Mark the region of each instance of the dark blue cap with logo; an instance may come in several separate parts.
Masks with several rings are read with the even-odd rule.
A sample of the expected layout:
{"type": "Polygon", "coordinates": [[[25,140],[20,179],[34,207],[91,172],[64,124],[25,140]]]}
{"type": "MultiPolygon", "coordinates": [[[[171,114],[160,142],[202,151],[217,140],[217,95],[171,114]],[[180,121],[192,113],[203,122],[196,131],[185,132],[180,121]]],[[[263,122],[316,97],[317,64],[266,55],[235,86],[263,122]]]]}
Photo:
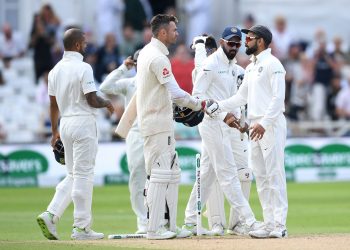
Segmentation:
{"type": "Polygon", "coordinates": [[[251,32],[264,39],[265,42],[268,46],[271,43],[272,39],[272,34],[270,30],[266,26],[260,25],[255,25],[248,29],[242,29],[242,32],[246,34],[249,32],[251,32]]]}
{"type": "Polygon", "coordinates": [[[239,28],[235,27],[226,27],[222,34],[222,39],[228,40],[235,36],[239,37],[240,39],[242,38],[242,34],[239,28]]]}

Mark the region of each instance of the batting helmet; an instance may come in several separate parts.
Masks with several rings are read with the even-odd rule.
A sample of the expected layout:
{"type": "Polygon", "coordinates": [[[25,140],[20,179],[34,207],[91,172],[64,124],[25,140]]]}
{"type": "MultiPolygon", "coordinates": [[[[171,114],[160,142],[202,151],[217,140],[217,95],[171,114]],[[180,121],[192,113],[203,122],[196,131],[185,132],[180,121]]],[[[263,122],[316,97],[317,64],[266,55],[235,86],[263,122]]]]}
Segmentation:
{"type": "Polygon", "coordinates": [[[186,107],[183,107],[183,108],[175,104],[174,103],[173,112],[174,120],[177,122],[182,123],[186,126],[191,127],[195,126],[202,122],[202,121],[204,117],[204,113],[202,110],[198,111],[193,111],[193,110],[186,107]]]}
{"type": "Polygon", "coordinates": [[[54,151],[55,160],[59,163],[63,165],[65,165],[65,158],[64,147],[62,141],[59,139],[57,139],[54,146],[53,153],[54,151]]]}

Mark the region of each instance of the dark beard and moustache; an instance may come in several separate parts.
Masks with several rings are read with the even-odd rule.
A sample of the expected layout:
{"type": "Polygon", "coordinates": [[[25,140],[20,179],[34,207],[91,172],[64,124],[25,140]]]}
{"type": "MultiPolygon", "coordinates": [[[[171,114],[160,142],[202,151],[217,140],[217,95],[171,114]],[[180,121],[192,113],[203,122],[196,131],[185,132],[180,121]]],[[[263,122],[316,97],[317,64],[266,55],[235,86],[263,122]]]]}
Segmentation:
{"type": "Polygon", "coordinates": [[[258,48],[256,43],[254,46],[249,48],[250,47],[246,47],[246,53],[247,55],[251,55],[255,53],[257,50],[258,48]]]}
{"type": "Polygon", "coordinates": [[[225,54],[229,60],[233,60],[235,58],[237,51],[234,52],[234,54],[232,54],[227,50],[223,47],[222,47],[225,54]]]}

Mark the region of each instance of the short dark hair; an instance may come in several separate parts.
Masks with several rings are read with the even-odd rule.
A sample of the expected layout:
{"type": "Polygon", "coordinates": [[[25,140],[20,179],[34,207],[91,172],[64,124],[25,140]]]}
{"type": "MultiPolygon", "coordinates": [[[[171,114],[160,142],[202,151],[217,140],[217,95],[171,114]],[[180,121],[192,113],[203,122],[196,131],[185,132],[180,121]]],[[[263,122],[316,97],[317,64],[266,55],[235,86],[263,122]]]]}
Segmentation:
{"type": "Polygon", "coordinates": [[[175,16],[171,15],[163,14],[158,14],[152,18],[150,22],[153,35],[156,36],[157,36],[161,28],[165,27],[166,26],[171,22],[177,23],[178,21],[178,20],[175,16]]]}
{"type": "Polygon", "coordinates": [[[208,49],[217,49],[217,44],[215,38],[212,36],[208,36],[206,39],[205,43],[205,47],[208,49]]]}
{"type": "Polygon", "coordinates": [[[65,51],[66,50],[69,50],[73,48],[74,48],[75,43],[80,42],[81,42],[84,36],[84,32],[81,30],[77,28],[71,28],[73,29],[68,29],[64,34],[63,42],[65,51]]]}

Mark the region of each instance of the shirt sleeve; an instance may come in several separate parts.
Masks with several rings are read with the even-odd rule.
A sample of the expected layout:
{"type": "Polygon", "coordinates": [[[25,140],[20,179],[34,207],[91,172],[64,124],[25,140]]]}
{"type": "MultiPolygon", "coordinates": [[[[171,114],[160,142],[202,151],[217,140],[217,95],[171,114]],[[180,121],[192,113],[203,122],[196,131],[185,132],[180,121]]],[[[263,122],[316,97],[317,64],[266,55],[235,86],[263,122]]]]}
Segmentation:
{"type": "Polygon", "coordinates": [[[270,81],[272,92],[272,98],[270,103],[263,118],[260,123],[265,129],[272,124],[277,117],[277,116],[281,114],[284,106],[285,92],[285,75],[286,73],[281,63],[274,63],[273,65],[272,63],[269,73],[270,81]]]}
{"type": "Polygon", "coordinates": [[[212,84],[213,74],[214,74],[212,70],[208,69],[204,66],[204,68],[199,72],[193,87],[192,95],[198,97],[202,99],[209,99],[209,96],[207,95],[207,91],[210,86],[211,82],[212,84]]]}
{"type": "Polygon", "coordinates": [[[174,79],[175,79],[172,72],[171,65],[169,59],[165,56],[160,56],[162,57],[158,57],[152,61],[150,65],[150,69],[155,75],[158,80],[161,84],[164,84],[173,80],[174,79]]]}
{"type": "Polygon", "coordinates": [[[51,71],[48,76],[48,95],[51,96],[56,96],[55,88],[53,79],[53,75],[52,71],[51,71]]]}
{"type": "Polygon", "coordinates": [[[244,78],[242,83],[236,94],[229,98],[225,100],[221,101],[218,102],[219,106],[222,112],[223,111],[229,112],[232,110],[243,105],[247,104],[248,88],[248,81],[244,78]]]}
{"type": "Polygon", "coordinates": [[[125,75],[128,70],[124,63],[121,66],[111,72],[102,83],[99,88],[102,93],[115,95],[120,94],[126,95],[126,92],[128,81],[124,81],[127,79],[122,79],[125,75]]]}
{"type": "Polygon", "coordinates": [[[87,64],[85,64],[85,67],[83,73],[81,82],[83,93],[86,94],[88,93],[97,91],[94,80],[93,71],[91,66],[87,64]]]}

